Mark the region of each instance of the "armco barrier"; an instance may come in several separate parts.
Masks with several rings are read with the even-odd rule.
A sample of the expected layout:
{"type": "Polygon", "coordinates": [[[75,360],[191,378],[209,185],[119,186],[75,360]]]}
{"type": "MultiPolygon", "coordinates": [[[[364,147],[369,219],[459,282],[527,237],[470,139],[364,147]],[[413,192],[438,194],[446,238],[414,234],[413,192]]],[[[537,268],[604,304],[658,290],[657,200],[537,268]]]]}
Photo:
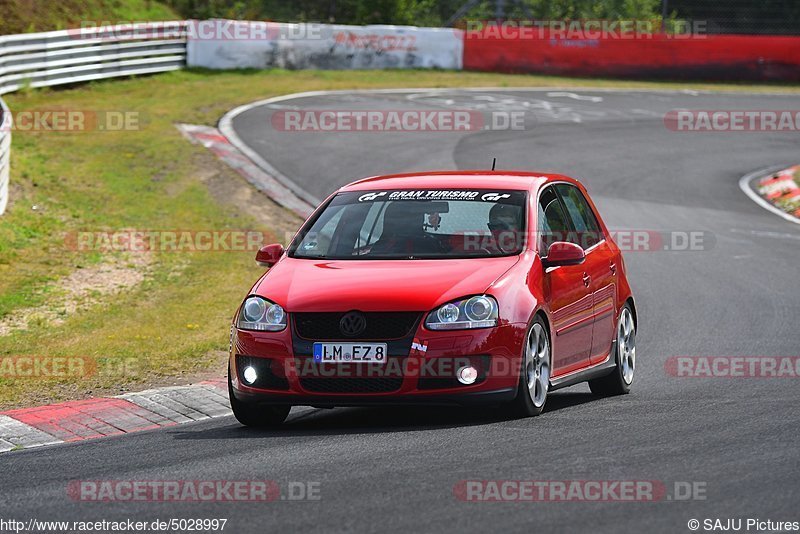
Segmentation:
{"type": "Polygon", "coordinates": [[[161,72],[183,68],[185,64],[186,52],[186,21],[178,21],[169,23],[159,23],[91,28],[5,36],[0,36],[0,94],[17,90],[23,86],[40,87],[79,82],[112,77],[161,72]]]}
{"type": "Polygon", "coordinates": [[[321,69],[440,68],[445,69],[461,69],[463,54],[463,31],[454,29],[375,25],[361,26],[273,23],[219,20],[190,21],[189,33],[198,38],[189,38],[187,65],[216,69],[256,68],[321,69]]]}
{"type": "MultiPolygon", "coordinates": [[[[43,87],[116,77],[163,72],[183,68],[186,62],[186,21],[177,21],[168,23],[140,24],[4,36],[0,36],[0,95],[27,87],[43,87]]],[[[2,114],[0,121],[0,214],[4,213],[8,200],[8,186],[11,143],[10,114],[5,103],[0,99],[2,114]]]]}
{"type": "Polygon", "coordinates": [[[466,32],[464,47],[464,69],[473,70],[538,73],[556,75],[691,79],[800,81],[800,38],[784,36],[700,35],[674,37],[662,34],[632,37],[620,36],[600,38],[565,38],[546,29],[526,33],[518,28],[504,28],[502,34],[487,29],[466,32]]]}

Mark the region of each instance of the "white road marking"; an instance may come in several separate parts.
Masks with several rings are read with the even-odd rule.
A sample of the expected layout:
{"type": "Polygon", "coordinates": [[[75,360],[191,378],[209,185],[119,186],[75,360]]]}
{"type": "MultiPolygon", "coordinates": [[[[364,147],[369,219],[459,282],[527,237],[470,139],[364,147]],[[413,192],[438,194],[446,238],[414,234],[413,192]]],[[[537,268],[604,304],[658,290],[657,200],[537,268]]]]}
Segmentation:
{"type": "Polygon", "coordinates": [[[290,110],[294,111],[301,110],[301,106],[291,105],[272,104],[268,106],[271,109],[286,110],[290,110]]]}
{"type": "Polygon", "coordinates": [[[641,115],[654,117],[663,118],[665,113],[660,113],[645,109],[637,108],[629,110],[633,113],[641,115]]]}
{"type": "Polygon", "coordinates": [[[743,229],[732,228],[729,230],[733,233],[752,235],[759,237],[767,237],[779,239],[783,239],[800,240],[800,234],[793,234],[770,231],[751,230],[743,229]]]}
{"type": "Polygon", "coordinates": [[[586,101],[597,103],[603,102],[603,97],[598,96],[594,96],[580,95],[576,93],[570,92],[548,92],[545,96],[552,97],[562,97],[569,98],[577,100],[586,101]]]}

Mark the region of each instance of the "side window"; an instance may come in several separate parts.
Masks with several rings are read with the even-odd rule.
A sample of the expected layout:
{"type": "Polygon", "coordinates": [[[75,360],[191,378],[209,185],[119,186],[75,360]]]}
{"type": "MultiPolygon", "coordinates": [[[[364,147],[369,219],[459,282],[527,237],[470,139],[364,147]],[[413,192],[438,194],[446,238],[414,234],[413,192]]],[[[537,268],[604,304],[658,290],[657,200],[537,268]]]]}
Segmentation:
{"type": "Polygon", "coordinates": [[[298,247],[306,256],[323,256],[327,254],[335,231],[341,220],[345,210],[346,206],[340,206],[323,212],[324,219],[319,219],[322,224],[319,232],[309,232],[303,238],[298,247]]]}
{"type": "Polygon", "coordinates": [[[567,240],[569,229],[566,216],[563,209],[560,201],[553,187],[549,185],[541,194],[539,199],[538,214],[538,222],[539,252],[542,257],[546,256],[550,245],[554,242],[567,240]]]}
{"type": "Polygon", "coordinates": [[[555,186],[565,206],[571,221],[573,227],[577,234],[570,241],[575,243],[587,249],[601,241],[604,237],[600,231],[598,222],[587,201],[579,189],[573,185],[565,184],[559,184],[555,186]]]}

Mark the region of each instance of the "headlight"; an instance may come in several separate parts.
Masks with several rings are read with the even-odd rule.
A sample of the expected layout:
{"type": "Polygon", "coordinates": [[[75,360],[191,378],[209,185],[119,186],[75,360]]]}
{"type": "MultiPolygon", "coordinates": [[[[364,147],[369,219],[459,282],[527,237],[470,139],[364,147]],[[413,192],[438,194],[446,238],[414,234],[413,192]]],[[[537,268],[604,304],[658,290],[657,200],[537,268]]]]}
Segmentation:
{"type": "Polygon", "coordinates": [[[446,304],[428,314],[424,325],[431,330],[454,330],[496,327],[498,322],[498,306],[496,301],[493,297],[486,295],[480,295],[446,304]]]}
{"type": "Polygon", "coordinates": [[[245,330],[270,331],[280,331],[286,328],[286,314],[282,307],[263,298],[253,296],[247,298],[241,308],[237,322],[237,328],[245,330]]]}

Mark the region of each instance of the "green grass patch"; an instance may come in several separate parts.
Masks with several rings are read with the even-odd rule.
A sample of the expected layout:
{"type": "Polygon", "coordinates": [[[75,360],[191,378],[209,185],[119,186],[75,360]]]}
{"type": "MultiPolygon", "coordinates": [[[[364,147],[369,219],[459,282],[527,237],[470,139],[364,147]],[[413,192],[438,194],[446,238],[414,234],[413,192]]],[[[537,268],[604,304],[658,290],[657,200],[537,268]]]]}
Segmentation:
{"type": "MultiPolygon", "coordinates": [[[[168,230],[256,229],[281,234],[282,229],[259,227],[256,221],[229,204],[218,202],[200,178],[207,175],[210,164],[216,173],[231,173],[207,155],[203,148],[189,144],[173,125],[178,122],[213,125],[232,107],[262,98],[301,91],[406,87],[482,87],[569,86],[669,89],[691,87],[675,83],[605,81],[535,76],[433,71],[262,71],[216,72],[189,70],[149,77],[99,82],[68,89],[32,90],[5,97],[12,111],[61,108],[76,110],[139,112],[144,126],[138,131],[65,133],[15,131],[12,154],[11,204],[6,215],[0,218],[0,318],[37,306],[58,305],[57,282],[72,272],[108,261],[114,255],[79,252],[65,246],[65,232],[125,229],[168,230]]],[[[219,371],[228,345],[229,317],[261,271],[254,263],[251,252],[154,253],[145,282],[115,296],[102,298],[88,309],[65,315],[63,325],[41,323],[0,338],[0,356],[38,355],[91,357],[105,364],[136,361],[135,372],[122,375],[98,373],[88,377],[40,380],[0,378],[0,408],[118,392],[182,376],[202,374],[212,368],[219,371]]],[[[726,84],[692,84],[693,89],[765,91],[776,90],[800,92],[797,86],[726,84]]]]}
{"type": "Polygon", "coordinates": [[[0,18],[0,35],[79,28],[90,21],[98,25],[106,21],[110,24],[126,22],[179,20],[180,16],[169,7],[155,0],[65,0],[51,1],[3,0],[0,4],[3,12],[0,18]]]}

